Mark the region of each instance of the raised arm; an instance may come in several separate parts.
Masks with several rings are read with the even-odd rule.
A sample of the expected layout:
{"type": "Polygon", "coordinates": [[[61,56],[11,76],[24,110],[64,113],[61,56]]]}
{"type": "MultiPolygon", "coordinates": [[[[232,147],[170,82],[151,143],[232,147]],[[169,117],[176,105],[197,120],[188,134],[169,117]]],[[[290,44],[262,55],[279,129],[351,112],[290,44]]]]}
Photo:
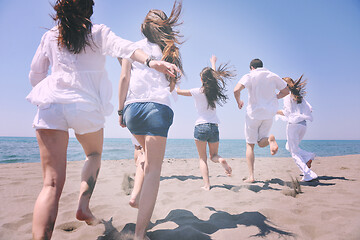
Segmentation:
{"type": "Polygon", "coordinates": [[[121,127],[126,127],[126,126],[123,122],[123,113],[124,105],[126,98],[129,86],[131,73],[131,63],[129,60],[118,58],[118,60],[122,66],[121,75],[120,74],[119,85],[119,106],[118,110],[119,116],[119,123],[121,127]]]}
{"type": "Polygon", "coordinates": [[[211,65],[213,70],[216,71],[216,65],[217,57],[215,55],[211,55],[213,56],[210,58],[211,65]]]}
{"type": "Polygon", "coordinates": [[[244,104],[240,97],[241,97],[241,92],[245,87],[244,85],[239,82],[239,84],[238,82],[234,89],[234,96],[237,102],[239,110],[240,108],[241,110],[244,104]]]}

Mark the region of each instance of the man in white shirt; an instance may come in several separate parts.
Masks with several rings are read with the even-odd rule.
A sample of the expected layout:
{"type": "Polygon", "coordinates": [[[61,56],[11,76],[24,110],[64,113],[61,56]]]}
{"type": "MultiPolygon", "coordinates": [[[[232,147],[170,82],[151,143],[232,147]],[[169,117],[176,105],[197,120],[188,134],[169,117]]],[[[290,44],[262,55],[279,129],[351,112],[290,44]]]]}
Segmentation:
{"type": "Polygon", "coordinates": [[[240,92],[247,87],[248,91],[248,102],[245,126],[246,148],[246,157],[249,170],[249,177],[243,181],[251,183],[255,181],[254,176],[254,163],[255,159],[254,152],[254,147],[256,143],[261,147],[265,147],[270,145],[270,151],[272,155],[276,154],[278,147],[274,135],[269,135],[273,120],[278,108],[278,99],[285,97],[289,92],[286,82],[282,80],[279,76],[275,74],[263,67],[263,62],[259,59],[253,59],[250,63],[250,72],[242,77],[234,88],[234,96],[237,102],[239,110],[243,108],[244,103],[240,98],[240,92]],[[279,92],[275,93],[277,89],[279,92]]]}

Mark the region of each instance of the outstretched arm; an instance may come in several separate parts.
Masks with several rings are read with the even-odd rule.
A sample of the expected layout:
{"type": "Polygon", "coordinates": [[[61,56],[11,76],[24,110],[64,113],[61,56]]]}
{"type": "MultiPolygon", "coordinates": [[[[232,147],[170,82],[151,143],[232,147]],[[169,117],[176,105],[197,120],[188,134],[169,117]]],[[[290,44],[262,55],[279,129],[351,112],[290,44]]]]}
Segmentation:
{"type": "Polygon", "coordinates": [[[239,83],[238,82],[234,89],[234,96],[237,102],[239,110],[240,108],[241,110],[244,104],[242,100],[240,99],[241,93],[240,95],[241,91],[246,87],[243,84],[239,83]]]}
{"type": "MultiPolygon", "coordinates": [[[[165,61],[151,60],[149,63],[149,67],[154,69],[158,71],[168,75],[172,77],[176,77],[176,72],[181,73],[179,69],[176,65],[165,61]]],[[[130,58],[135,61],[145,64],[147,64],[147,62],[146,62],[149,57],[147,54],[140,49],[137,49],[131,56],[130,58]]]]}
{"type": "Polygon", "coordinates": [[[178,88],[176,90],[177,94],[184,96],[192,96],[190,90],[182,90],[178,88]]]}
{"type": "MultiPolygon", "coordinates": [[[[126,98],[129,86],[131,73],[131,63],[129,60],[123,59],[118,58],[118,60],[122,66],[121,73],[119,81],[119,108],[117,109],[122,110],[124,109],[124,105],[126,98]]],[[[123,122],[123,116],[121,113],[119,116],[119,122],[120,126],[124,128],[126,126],[123,122]]]]}
{"type": "Polygon", "coordinates": [[[211,55],[213,56],[210,58],[210,60],[212,67],[213,70],[216,71],[216,65],[217,57],[215,55],[211,55]]]}
{"type": "Polygon", "coordinates": [[[280,99],[284,97],[289,94],[289,88],[287,87],[283,88],[285,89],[280,90],[278,94],[277,95],[277,99],[280,99]]]}

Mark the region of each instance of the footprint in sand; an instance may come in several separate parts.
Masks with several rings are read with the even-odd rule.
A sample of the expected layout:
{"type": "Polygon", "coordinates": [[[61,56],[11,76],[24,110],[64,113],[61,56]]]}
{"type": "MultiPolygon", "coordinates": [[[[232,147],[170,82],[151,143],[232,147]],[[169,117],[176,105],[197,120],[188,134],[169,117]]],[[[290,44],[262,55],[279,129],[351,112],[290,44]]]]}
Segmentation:
{"type": "Polygon", "coordinates": [[[67,232],[73,232],[77,230],[81,225],[84,225],[82,224],[84,223],[80,222],[72,221],[74,222],[70,222],[62,224],[56,227],[56,229],[57,229],[67,232]]]}

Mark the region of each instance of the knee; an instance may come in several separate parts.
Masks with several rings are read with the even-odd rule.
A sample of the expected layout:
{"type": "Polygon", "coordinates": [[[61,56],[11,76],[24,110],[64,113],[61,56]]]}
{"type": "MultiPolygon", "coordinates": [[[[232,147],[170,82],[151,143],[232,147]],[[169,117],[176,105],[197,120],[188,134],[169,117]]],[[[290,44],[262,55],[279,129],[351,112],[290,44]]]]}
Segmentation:
{"type": "Polygon", "coordinates": [[[43,188],[48,190],[49,191],[55,191],[55,193],[59,198],[62,191],[65,181],[65,176],[59,177],[53,176],[51,177],[45,177],[43,185],[43,188]]]}
{"type": "Polygon", "coordinates": [[[89,160],[100,160],[101,158],[102,153],[101,152],[93,151],[95,152],[91,152],[91,153],[86,155],[88,161],[89,160]]]}

